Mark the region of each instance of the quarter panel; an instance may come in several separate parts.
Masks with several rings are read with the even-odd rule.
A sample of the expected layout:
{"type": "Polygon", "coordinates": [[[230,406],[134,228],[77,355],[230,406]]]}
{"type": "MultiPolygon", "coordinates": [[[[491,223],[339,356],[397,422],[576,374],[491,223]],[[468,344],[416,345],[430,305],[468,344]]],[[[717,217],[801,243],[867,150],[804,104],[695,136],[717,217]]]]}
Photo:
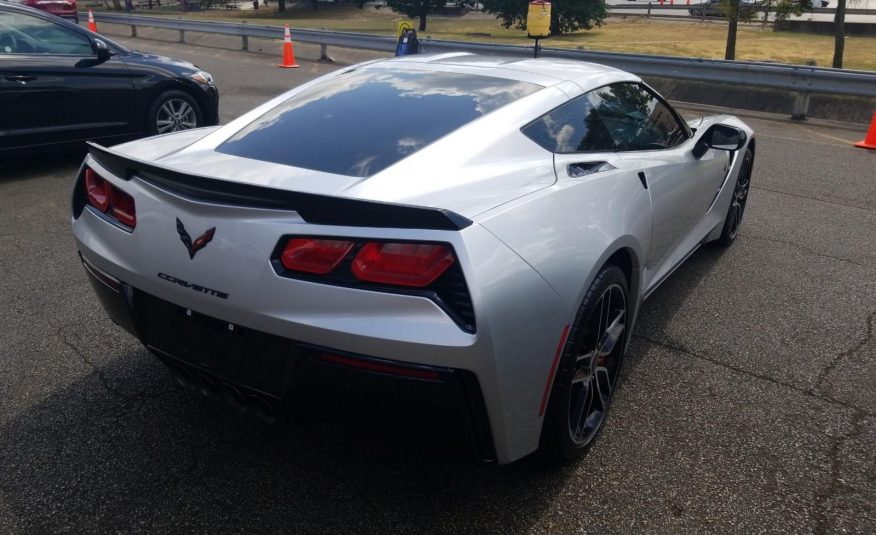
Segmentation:
{"type": "MultiPolygon", "coordinates": [[[[571,321],[598,268],[619,248],[629,248],[638,259],[646,258],[651,235],[651,207],[648,192],[642,185],[636,173],[625,168],[588,175],[582,179],[563,178],[552,187],[484,214],[477,220],[531,265],[563,299],[567,320],[571,321]]],[[[635,288],[638,284],[635,279],[630,285],[635,288]]]]}

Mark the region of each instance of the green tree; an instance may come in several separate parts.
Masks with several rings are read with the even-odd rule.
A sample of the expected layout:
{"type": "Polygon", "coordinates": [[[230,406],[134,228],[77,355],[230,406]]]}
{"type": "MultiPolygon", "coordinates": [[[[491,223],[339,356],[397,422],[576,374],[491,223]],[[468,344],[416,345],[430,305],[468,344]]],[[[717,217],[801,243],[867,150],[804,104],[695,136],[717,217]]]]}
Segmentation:
{"type": "Polygon", "coordinates": [[[386,3],[392,10],[411,18],[419,18],[419,27],[418,31],[426,31],[427,14],[445,5],[445,0],[387,0],[386,3]]]}
{"type": "Polygon", "coordinates": [[[843,68],[844,43],[845,38],[844,31],[844,27],[846,11],[846,0],[838,0],[838,4],[836,10],[834,19],[835,25],[835,47],[832,65],[835,68],[843,68]]]}
{"type": "Polygon", "coordinates": [[[725,60],[735,60],[738,21],[750,21],[754,19],[758,12],[763,12],[763,19],[765,24],[771,12],[775,20],[779,21],[787,19],[791,15],[801,15],[805,9],[812,8],[811,0],[762,0],[752,3],[745,3],[741,0],[722,0],[721,8],[728,20],[728,33],[725,52],[725,60]]]}
{"type": "MultiPolygon", "coordinates": [[[[571,32],[581,29],[591,29],[595,26],[601,26],[608,14],[608,8],[603,0],[552,0],[551,25],[551,35],[557,35],[571,32]]],[[[497,15],[496,18],[501,19],[504,27],[509,28],[513,26],[521,30],[525,29],[529,0],[483,0],[484,11],[497,15]]]]}

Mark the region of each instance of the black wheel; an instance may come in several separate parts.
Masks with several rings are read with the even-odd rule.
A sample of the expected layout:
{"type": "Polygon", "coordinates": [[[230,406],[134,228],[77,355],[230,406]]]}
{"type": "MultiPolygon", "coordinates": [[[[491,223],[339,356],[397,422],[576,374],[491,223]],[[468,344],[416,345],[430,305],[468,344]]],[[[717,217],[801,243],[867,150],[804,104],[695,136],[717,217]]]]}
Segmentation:
{"type": "Polygon", "coordinates": [[[542,445],[547,453],[561,460],[574,460],[581,456],[593,442],[603,424],[615,390],[626,344],[626,325],[629,307],[628,284],[624,274],[617,266],[607,266],[598,274],[583,301],[573,324],[555,377],[542,434],[542,445]]]}
{"type": "Polygon", "coordinates": [[[147,128],[150,134],[162,134],[195,128],[203,125],[203,116],[200,107],[194,98],[182,91],[172,90],[161,94],[150,107],[147,117],[147,128]]]}
{"type": "Polygon", "coordinates": [[[735,240],[738,235],[740,226],[742,222],[750,187],[751,176],[753,167],[753,155],[750,149],[746,149],[741,166],[735,187],[732,200],[727,213],[721,235],[716,241],[719,245],[726,247],[730,246],[735,240]]]}

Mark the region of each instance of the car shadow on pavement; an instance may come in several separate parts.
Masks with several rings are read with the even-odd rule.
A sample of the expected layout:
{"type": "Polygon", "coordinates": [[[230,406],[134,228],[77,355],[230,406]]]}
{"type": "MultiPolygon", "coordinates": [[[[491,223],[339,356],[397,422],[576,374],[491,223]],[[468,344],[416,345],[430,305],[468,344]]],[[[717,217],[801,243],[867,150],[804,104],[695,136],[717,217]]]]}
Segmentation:
{"type": "Polygon", "coordinates": [[[667,336],[667,326],[681,307],[691,298],[691,293],[706,280],[721,258],[729,250],[713,244],[708,244],[703,246],[689,258],[667,279],[660,285],[642,305],[639,311],[631,343],[624,366],[624,377],[633,374],[641,361],[639,357],[647,344],[654,343],[678,350],[684,350],[683,343],[667,336]]]}
{"type": "Polygon", "coordinates": [[[232,412],[228,407],[176,386],[169,372],[144,350],[130,345],[128,350],[100,356],[89,340],[109,328],[80,323],[62,329],[56,334],[71,353],[61,357],[104,363],[35,405],[17,411],[0,428],[0,514],[5,501],[19,529],[30,531],[185,530],[235,532],[247,531],[324,532],[469,531],[474,526],[520,533],[535,523],[563,487],[568,470],[552,467],[536,456],[503,468],[480,463],[429,413],[402,406],[388,411],[374,410],[374,404],[340,404],[344,412],[330,411],[304,426],[266,425],[232,412]]]}
{"type": "Polygon", "coordinates": [[[0,183],[9,183],[17,181],[37,179],[43,176],[66,172],[72,175],[81,163],[86,153],[85,147],[75,147],[73,148],[65,148],[42,152],[30,152],[0,155],[0,183]]]}

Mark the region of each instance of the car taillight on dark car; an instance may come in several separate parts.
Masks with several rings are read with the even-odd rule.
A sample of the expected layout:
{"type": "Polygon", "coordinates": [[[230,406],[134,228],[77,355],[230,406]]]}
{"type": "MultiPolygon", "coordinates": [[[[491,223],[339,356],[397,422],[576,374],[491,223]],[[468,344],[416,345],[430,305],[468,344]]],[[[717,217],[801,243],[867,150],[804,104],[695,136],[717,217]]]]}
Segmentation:
{"type": "Polygon", "coordinates": [[[84,182],[88,204],[105,215],[132,229],[136,227],[136,209],[133,197],[113,185],[107,181],[91,168],[86,168],[84,182]]]}

